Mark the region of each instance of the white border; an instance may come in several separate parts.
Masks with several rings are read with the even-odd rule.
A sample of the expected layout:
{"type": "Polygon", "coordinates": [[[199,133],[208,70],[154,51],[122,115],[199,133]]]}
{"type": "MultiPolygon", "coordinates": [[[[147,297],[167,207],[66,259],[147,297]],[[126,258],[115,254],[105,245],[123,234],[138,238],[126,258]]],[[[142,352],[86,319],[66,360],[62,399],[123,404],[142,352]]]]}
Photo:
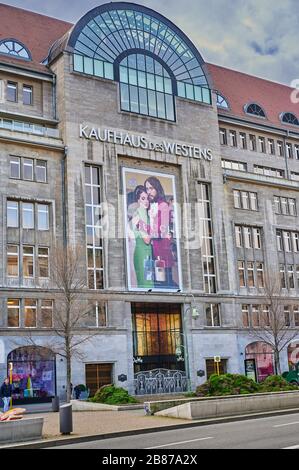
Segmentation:
{"type": "MultiPolygon", "coordinates": [[[[131,284],[129,252],[128,239],[128,219],[127,212],[126,173],[132,173],[132,172],[146,175],[153,176],[168,178],[172,181],[172,186],[174,202],[175,231],[180,237],[181,230],[178,227],[177,204],[176,193],[175,176],[169,174],[156,172],[155,170],[151,171],[147,170],[139,170],[134,168],[126,167],[122,167],[123,187],[123,198],[124,202],[125,226],[126,254],[126,260],[127,280],[128,290],[131,292],[149,292],[149,289],[143,288],[133,288],[131,284]]],[[[179,289],[162,289],[153,287],[151,290],[153,292],[160,292],[169,293],[178,292],[178,290],[182,291],[181,259],[180,248],[180,238],[176,238],[177,250],[178,265],[179,289]]]]}

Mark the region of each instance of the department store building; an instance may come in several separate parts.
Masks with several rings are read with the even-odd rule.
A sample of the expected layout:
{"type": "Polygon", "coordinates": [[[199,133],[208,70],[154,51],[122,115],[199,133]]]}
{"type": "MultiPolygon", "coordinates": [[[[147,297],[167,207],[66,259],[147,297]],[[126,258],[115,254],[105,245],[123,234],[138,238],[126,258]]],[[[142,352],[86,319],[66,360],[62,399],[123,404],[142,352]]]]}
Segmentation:
{"type": "MultiPolygon", "coordinates": [[[[290,87],[205,62],[192,40],[167,18],[148,8],[133,3],[111,2],[93,9],[81,18],[75,25],[3,4],[0,5],[0,136],[1,180],[0,321],[0,371],[3,378],[12,367],[15,399],[41,400],[65,395],[66,360],[53,353],[47,345],[56,338],[54,331],[55,289],[51,282],[51,255],[58,244],[84,247],[86,284],[81,297],[90,307],[89,321],[76,329],[76,335],[90,335],[91,339],[82,346],[83,358],[72,358],[72,384],[84,383],[93,394],[99,386],[112,382],[138,395],[180,393],[196,387],[214,372],[214,356],[220,357],[220,371],[245,374],[245,361],[255,359],[258,381],[275,372],[271,347],[251,337],[250,326],[257,326],[268,308],[263,289],[267,273],[273,273],[281,278],[286,324],[296,330],[299,325],[299,226],[298,221],[299,167],[299,106],[290,87]]],[[[282,370],[287,370],[297,359],[295,338],[281,353],[282,370]]]]}

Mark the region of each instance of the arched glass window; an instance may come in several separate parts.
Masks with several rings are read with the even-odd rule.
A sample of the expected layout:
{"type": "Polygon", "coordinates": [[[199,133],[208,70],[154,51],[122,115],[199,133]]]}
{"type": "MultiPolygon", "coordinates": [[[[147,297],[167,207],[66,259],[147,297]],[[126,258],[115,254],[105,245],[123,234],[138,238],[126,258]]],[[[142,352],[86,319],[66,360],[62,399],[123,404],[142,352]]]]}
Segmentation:
{"type": "Polygon", "coordinates": [[[32,59],[29,50],[22,44],[14,39],[5,39],[1,41],[0,42],[0,54],[4,54],[16,57],[21,59],[30,60],[32,59]]]}
{"type": "Polygon", "coordinates": [[[120,63],[119,72],[119,76],[121,96],[121,109],[123,110],[174,121],[174,105],[172,81],[170,76],[161,63],[149,56],[142,54],[131,54],[123,59],[120,63]]]}
{"type": "MultiPolygon", "coordinates": [[[[125,2],[112,2],[97,7],[86,14],[75,26],[68,41],[68,48],[73,51],[74,65],[74,71],[106,78],[118,81],[120,63],[125,68],[141,72],[146,72],[137,66],[126,65],[124,57],[129,56],[133,62],[133,57],[151,57],[154,62],[154,72],[147,72],[154,75],[156,83],[154,90],[147,84],[145,88],[136,83],[126,83],[133,87],[138,87],[138,93],[144,94],[141,89],[148,89],[153,91],[157,99],[157,93],[162,93],[164,102],[159,110],[160,103],[158,99],[155,111],[153,106],[149,112],[135,111],[142,114],[153,115],[158,117],[163,116],[167,119],[174,120],[174,111],[172,114],[170,103],[170,88],[166,81],[172,79],[172,94],[195,101],[211,104],[211,93],[209,84],[204,71],[204,62],[199,52],[183,32],[163,16],[148,8],[125,2]],[[160,86],[161,79],[156,77],[162,77],[167,88],[162,90],[160,86]],[[160,67],[163,71],[156,72],[160,67]]],[[[129,96],[127,101],[130,105],[130,109],[137,109],[136,102],[145,111],[146,106],[145,101],[138,96],[138,100],[133,96],[137,89],[131,88],[133,99],[129,96]]],[[[153,93],[147,93],[147,100],[152,100],[153,93]]],[[[121,85],[123,98],[127,89],[121,85]]],[[[122,110],[124,105],[125,99],[122,103],[122,110]]]]}
{"type": "Polygon", "coordinates": [[[283,113],[281,116],[281,120],[284,124],[285,123],[294,125],[299,126],[299,121],[297,117],[293,113],[287,112],[288,113],[283,113]]]}
{"type": "Polygon", "coordinates": [[[217,107],[220,107],[225,109],[229,109],[229,106],[227,100],[219,93],[217,93],[217,107]]]}
{"type": "Polygon", "coordinates": [[[266,115],[263,109],[258,104],[254,103],[250,104],[245,106],[245,111],[248,115],[249,114],[260,117],[266,118],[266,115]]]}

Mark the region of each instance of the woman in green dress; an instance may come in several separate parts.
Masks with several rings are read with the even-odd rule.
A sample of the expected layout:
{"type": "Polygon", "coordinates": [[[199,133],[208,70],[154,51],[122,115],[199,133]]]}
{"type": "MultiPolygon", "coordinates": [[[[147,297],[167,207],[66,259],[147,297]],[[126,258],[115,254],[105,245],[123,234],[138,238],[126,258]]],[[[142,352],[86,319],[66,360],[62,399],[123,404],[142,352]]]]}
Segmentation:
{"type": "Polygon", "coordinates": [[[137,287],[149,289],[154,287],[153,271],[152,248],[150,234],[149,216],[148,211],[150,205],[148,195],[144,186],[140,185],[135,188],[134,195],[137,206],[132,219],[132,226],[136,243],[134,253],[134,265],[137,281],[137,287]]]}

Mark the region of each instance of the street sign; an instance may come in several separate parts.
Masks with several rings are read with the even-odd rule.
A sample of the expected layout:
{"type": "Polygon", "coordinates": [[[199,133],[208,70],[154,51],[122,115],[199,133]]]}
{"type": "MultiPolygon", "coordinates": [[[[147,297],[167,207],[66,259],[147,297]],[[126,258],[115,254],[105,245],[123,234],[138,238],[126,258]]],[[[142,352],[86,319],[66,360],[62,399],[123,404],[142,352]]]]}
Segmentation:
{"type": "Polygon", "coordinates": [[[221,363],[221,356],[214,356],[214,362],[217,363],[221,363]]]}

